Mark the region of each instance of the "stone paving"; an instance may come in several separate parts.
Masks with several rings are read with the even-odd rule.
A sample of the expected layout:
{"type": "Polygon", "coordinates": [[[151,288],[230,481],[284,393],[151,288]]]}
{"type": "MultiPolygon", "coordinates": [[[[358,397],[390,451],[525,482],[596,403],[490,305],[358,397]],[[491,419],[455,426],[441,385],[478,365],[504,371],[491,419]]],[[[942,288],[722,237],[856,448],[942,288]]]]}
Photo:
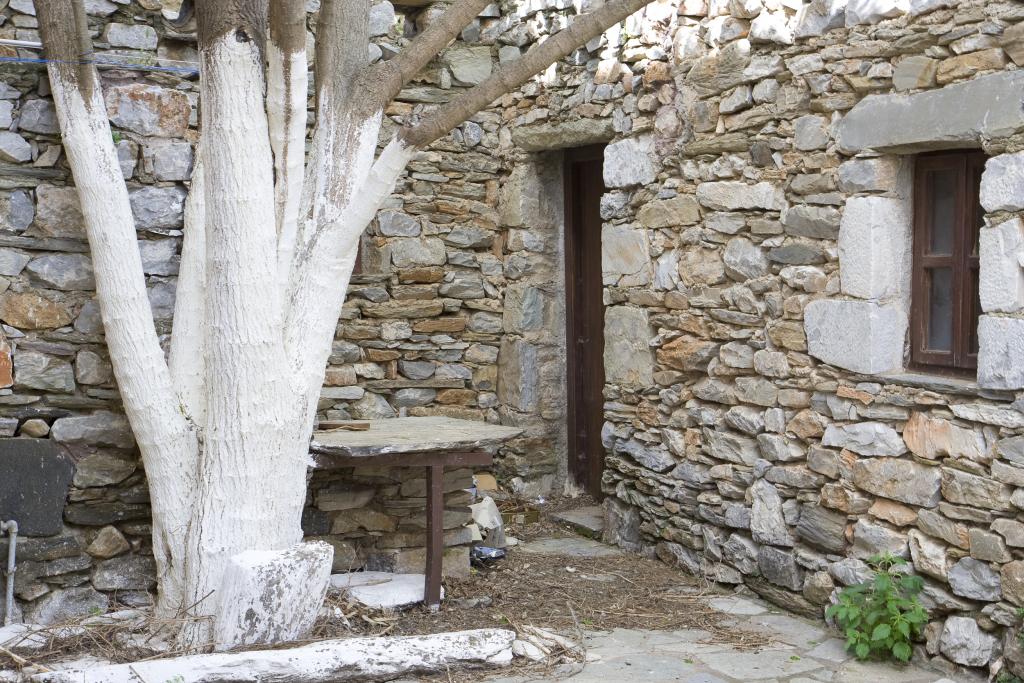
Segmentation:
{"type": "Polygon", "coordinates": [[[915,665],[899,667],[887,664],[858,662],[844,651],[842,640],[835,637],[820,623],[816,623],[784,613],[759,600],[737,596],[710,598],[710,606],[729,615],[738,628],[770,634],[776,642],[758,651],[743,650],[713,642],[708,632],[700,630],[654,631],[639,629],[617,629],[610,632],[591,632],[586,635],[589,661],[582,671],[566,679],[570,671],[556,672],[552,678],[494,676],[486,680],[490,683],[523,683],[547,680],[569,680],[575,683],[606,683],[624,681],[632,683],[733,683],[749,681],[777,683],[959,683],[974,679],[952,678],[915,665]]]}
{"type": "MultiPolygon", "coordinates": [[[[571,676],[573,669],[557,670],[551,679],[503,676],[499,671],[486,680],[490,683],[524,683],[548,680],[570,680],[574,683],[607,683],[625,681],[632,683],[733,683],[751,681],[779,683],[975,683],[983,680],[943,674],[916,665],[904,666],[859,662],[845,652],[842,641],[824,623],[795,616],[754,597],[729,594],[709,597],[709,606],[727,615],[726,623],[739,629],[769,635],[773,643],[755,652],[712,641],[710,633],[702,630],[656,631],[640,628],[586,633],[588,658],[592,660],[578,673],[571,676]]],[[[576,560],[621,553],[617,548],[583,537],[538,538],[520,546],[518,551],[563,555],[576,560]]]]}

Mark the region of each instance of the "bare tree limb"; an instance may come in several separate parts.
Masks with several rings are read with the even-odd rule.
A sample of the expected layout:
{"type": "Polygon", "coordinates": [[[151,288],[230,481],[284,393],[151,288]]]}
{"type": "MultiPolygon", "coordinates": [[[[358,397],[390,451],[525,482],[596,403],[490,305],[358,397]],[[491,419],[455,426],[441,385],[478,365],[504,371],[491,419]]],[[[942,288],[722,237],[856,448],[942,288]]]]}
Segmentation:
{"type": "Polygon", "coordinates": [[[274,156],[275,184],[275,205],[278,240],[278,259],[277,274],[282,297],[286,290],[298,231],[298,220],[301,204],[305,157],[308,75],[306,52],[306,16],[304,0],[270,0],[269,16],[270,26],[270,39],[267,51],[267,88],[266,105],[271,145],[274,156]]]}
{"type": "Polygon", "coordinates": [[[206,404],[205,399],[205,342],[207,331],[205,322],[206,282],[206,229],[204,173],[201,148],[198,147],[184,214],[184,235],[176,293],[169,363],[172,379],[186,413],[193,422],[201,428],[205,425],[206,404]]]}
{"type": "Polygon", "coordinates": [[[610,0],[597,10],[576,17],[569,26],[542,43],[533,47],[522,57],[501,67],[483,82],[475,86],[441,107],[428,118],[414,126],[403,129],[400,135],[406,144],[420,148],[441,137],[477,112],[486,107],[504,94],[511,92],[548,66],[645,6],[651,0],[610,0]]]}
{"type": "Polygon", "coordinates": [[[228,33],[233,33],[237,42],[255,42],[260,53],[264,52],[267,33],[268,7],[268,0],[194,0],[194,11],[197,23],[200,48],[228,33]]]}
{"type": "Polygon", "coordinates": [[[354,90],[358,77],[366,71],[368,60],[368,46],[370,41],[368,20],[370,5],[369,0],[324,0],[320,10],[316,36],[316,87],[318,112],[319,116],[322,94],[332,95],[333,106],[342,107],[343,102],[351,106],[347,100],[354,90]]]}
{"type": "Polygon", "coordinates": [[[107,345],[125,410],[144,460],[153,510],[154,551],[160,575],[172,577],[161,585],[161,608],[178,600],[181,585],[171,567],[182,563],[186,553],[182,536],[172,533],[187,525],[199,455],[197,432],[183,415],[153,322],[129,199],[114,145],[95,65],[84,63],[80,56],[89,50],[82,0],[48,0],[36,4],[42,39],[51,62],[47,67],[63,143],[73,174],[84,218],[107,345]]]}
{"type": "Polygon", "coordinates": [[[458,0],[418,36],[394,58],[380,63],[374,68],[375,74],[384,84],[381,94],[383,107],[397,95],[403,86],[409,82],[452,41],[456,39],[460,33],[492,0],[458,0]]]}

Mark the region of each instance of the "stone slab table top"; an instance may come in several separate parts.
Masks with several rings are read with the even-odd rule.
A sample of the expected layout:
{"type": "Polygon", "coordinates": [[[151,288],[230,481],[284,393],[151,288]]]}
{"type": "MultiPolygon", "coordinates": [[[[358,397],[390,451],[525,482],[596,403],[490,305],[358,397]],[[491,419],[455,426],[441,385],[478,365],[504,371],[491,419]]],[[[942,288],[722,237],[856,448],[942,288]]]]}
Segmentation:
{"type": "Polygon", "coordinates": [[[315,454],[330,456],[367,457],[409,453],[478,451],[482,449],[493,448],[520,435],[523,430],[518,428],[444,417],[401,417],[395,418],[353,422],[368,422],[369,429],[362,431],[335,430],[314,432],[310,450],[315,454]]]}

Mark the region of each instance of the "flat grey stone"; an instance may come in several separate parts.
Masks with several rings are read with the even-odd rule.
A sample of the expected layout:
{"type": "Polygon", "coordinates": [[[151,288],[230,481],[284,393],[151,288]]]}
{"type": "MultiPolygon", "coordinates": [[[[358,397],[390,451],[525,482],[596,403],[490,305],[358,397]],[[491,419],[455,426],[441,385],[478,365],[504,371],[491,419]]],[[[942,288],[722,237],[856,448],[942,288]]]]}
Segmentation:
{"type": "Polygon", "coordinates": [[[603,507],[596,505],[556,513],[551,516],[554,520],[570,526],[588,536],[595,538],[599,537],[603,532],[605,524],[603,507]]]}
{"type": "Polygon", "coordinates": [[[652,135],[642,135],[635,137],[627,138],[610,144],[605,148],[603,170],[604,181],[607,187],[613,188],[647,184],[653,181],[658,173],[654,160],[654,141],[652,135]]]}
{"type": "Polygon", "coordinates": [[[773,639],[800,648],[813,646],[826,638],[828,633],[817,624],[785,614],[767,614],[749,618],[744,622],[764,632],[770,634],[773,639]]]}
{"type": "Polygon", "coordinates": [[[623,554],[618,549],[590,539],[579,537],[567,537],[565,538],[546,538],[524,543],[517,547],[516,551],[528,554],[539,554],[561,556],[569,558],[580,558],[611,557],[623,554]]]}
{"type": "Polygon", "coordinates": [[[741,616],[754,616],[763,614],[768,611],[765,606],[754,601],[738,596],[730,596],[711,599],[708,604],[714,609],[727,614],[741,616]]]}
{"type": "Polygon", "coordinates": [[[0,479],[0,520],[14,519],[18,521],[20,534],[27,536],[47,536],[60,533],[62,529],[62,516],[68,487],[72,479],[74,468],[72,460],[50,439],[0,439],[0,467],[6,475],[0,479]]]}
{"type": "Polygon", "coordinates": [[[947,85],[940,89],[909,95],[869,95],[852,108],[835,127],[835,139],[840,150],[848,154],[868,149],[899,151],[919,151],[923,148],[946,148],[958,145],[966,147],[976,146],[982,139],[1006,137],[1013,134],[1024,125],[1024,110],[1021,93],[1024,89],[1024,71],[1006,71],[976,78],[969,81],[947,85]],[[886,121],[886,126],[878,125],[878,121],[886,121]]]}
{"type": "Polygon", "coordinates": [[[856,372],[872,374],[902,369],[904,344],[908,322],[907,312],[897,303],[884,304],[868,301],[818,299],[808,304],[805,309],[805,327],[808,351],[811,355],[827,363],[856,372]]]}
{"type": "Polygon", "coordinates": [[[842,663],[850,660],[853,656],[847,651],[843,640],[835,638],[831,638],[815,646],[815,647],[806,653],[808,656],[822,661],[834,663],[842,663]]]}
{"type": "Polygon", "coordinates": [[[521,434],[521,429],[465,420],[440,417],[405,417],[370,421],[370,429],[363,431],[343,431],[315,432],[311,448],[312,452],[328,455],[332,454],[358,456],[367,456],[369,462],[376,454],[401,453],[428,450],[449,450],[468,451],[491,445],[499,444],[521,434]]]}
{"type": "Polygon", "coordinates": [[[812,660],[795,657],[791,650],[763,650],[757,653],[731,651],[701,655],[700,660],[710,668],[721,674],[741,680],[762,680],[778,678],[811,672],[822,668],[821,663],[812,660]]]}

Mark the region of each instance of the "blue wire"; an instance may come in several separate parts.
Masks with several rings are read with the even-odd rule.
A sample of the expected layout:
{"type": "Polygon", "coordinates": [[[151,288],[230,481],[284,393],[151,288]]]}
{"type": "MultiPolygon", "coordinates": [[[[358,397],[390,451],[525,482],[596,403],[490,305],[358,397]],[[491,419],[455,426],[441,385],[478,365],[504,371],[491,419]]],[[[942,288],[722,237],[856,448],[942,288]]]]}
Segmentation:
{"type": "Polygon", "coordinates": [[[77,64],[90,64],[110,66],[118,66],[136,70],[155,71],[182,73],[193,75],[200,73],[198,68],[178,67],[169,67],[142,65],[108,60],[83,60],[79,61],[63,60],[51,60],[43,58],[0,57],[0,62],[29,63],[41,64],[54,63],[77,64]]]}

